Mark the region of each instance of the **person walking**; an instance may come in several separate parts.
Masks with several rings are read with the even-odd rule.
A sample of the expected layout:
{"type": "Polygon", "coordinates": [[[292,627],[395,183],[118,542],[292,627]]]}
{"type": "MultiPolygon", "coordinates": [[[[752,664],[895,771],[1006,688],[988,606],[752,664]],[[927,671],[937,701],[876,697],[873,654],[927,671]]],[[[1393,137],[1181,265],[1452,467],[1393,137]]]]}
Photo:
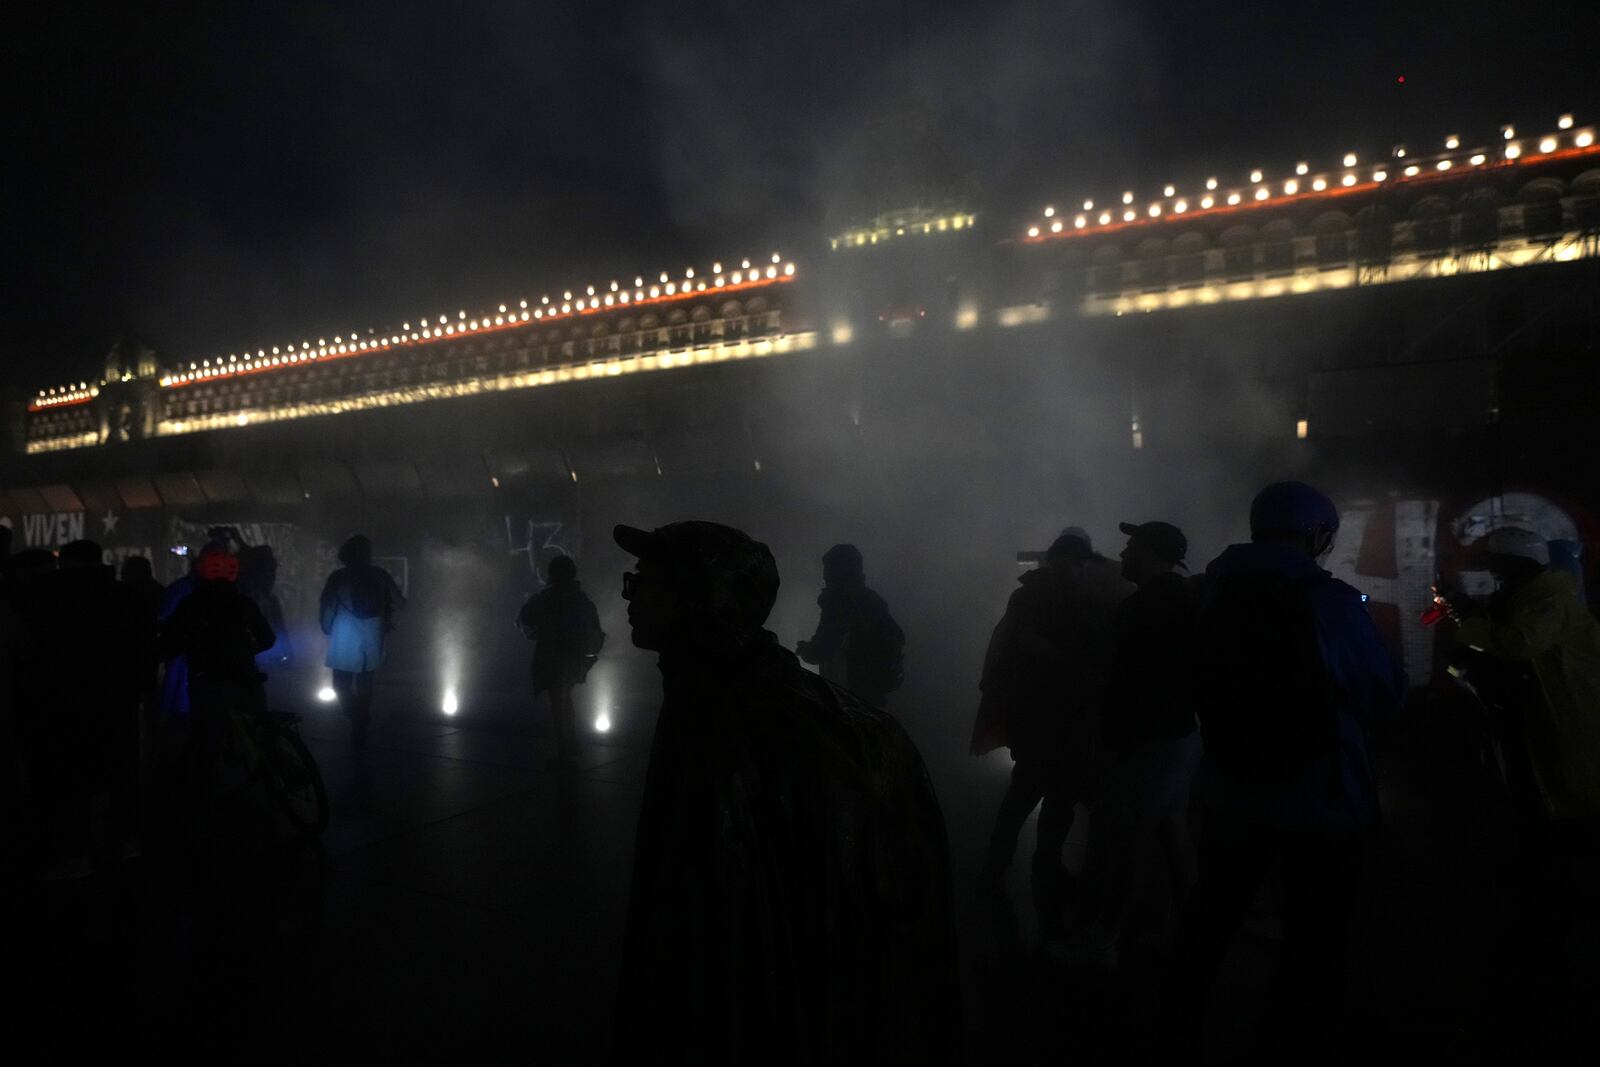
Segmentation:
{"type": "Polygon", "coordinates": [[[568,555],[557,556],[550,562],[547,573],[549,585],[526,600],[516,620],[524,636],[535,643],[530,670],[535,698],[544,693],[548,698],[559,760],[570,761],[580,755],[573,695],[574,687],[583,683],[597,658],[607,635],[601,630],[596,607],[581,587],[575,561],[568,555]]]}
{"type": "Polygon", "coordinates": [[[342,710],[351,723],[351,747],[359,752],[366,746],[371,720],[375,674],[385,662],[389,634],[393,628],[393,617],[407,602],[390,573],[372,563],[372,544],[366,536],[358,534],[349,538],[340,548],[338,556],[341,566],[328,577],[320,598],[320,625],[329,640],[325,663],[333,673],[332,685],[342,710]]]}
{"type": "Polygon", "coordinates": [[[971,747],[975,755],[1005,744],[1015,760],[1010,783],[997,813],[977,887],[980,898],[998,895],[1024,825],[1036,806],[1040,809],[1032,875],[1033,902],[1039,913],[1041,934],[1048,942],[1065,936],[1064,902],[1076,880],[1063,863],[1062,853],[1079,805],[1097,797],[1100,772],[1099,722],[1109,669],[1114,604],[1104,572],[1108,562],[1094,553],[1087,533],[1075,527],[1064,531],[1046,551],[1042,565],[1024,574],[991,638],[980,685],[983,697],[971,747]]]}

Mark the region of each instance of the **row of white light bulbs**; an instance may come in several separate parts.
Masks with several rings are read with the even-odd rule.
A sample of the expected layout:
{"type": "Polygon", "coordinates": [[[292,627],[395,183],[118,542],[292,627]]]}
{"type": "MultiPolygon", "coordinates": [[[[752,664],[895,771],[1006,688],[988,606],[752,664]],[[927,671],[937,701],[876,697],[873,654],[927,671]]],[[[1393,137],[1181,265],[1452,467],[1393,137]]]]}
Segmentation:
{"type": "Polygon", "coordinates": [[[415,329],[410,321],[401,326],[406,333],[364,340],[336,336],[331,344],[320,338],[315,349],[305,340],[297,351],[293,346],[274,346],[270,355],[263,349],[241,359],[236,355],[190,364],[189,371],[163,377],[160,384],[168,386],[311,361],[323,357],[379,350],[412,341],[433,340],[487,329],[547,319],[609,307],[630,305],[734,286],[765,283],[796,274],[794,262],[784,263],[779,253],[773,253],[770,265],[763,268],[743,259],[740,269],[725,274],[721,262],[713,265],[710,286],[689,267],[682,282],[674,282],[666,271],[661,273],[659,282],[646,286],[643,276],[636,277],[634,290],[622,290],[618,281],[612,281],[608,292],[597,294],[595,286],[588,286],[584,295],[575,298],[571,290],[564,292],[561,305],[553,304],[549,296],[541,297],[541,304],[531,309],[527,300],[522,300],[516,311],[501,303],[497,314],[468,320],[465,310],[458,311],[458,321],[453,323],[443,314],[435,322],[425,317],[415,329]]]}
{"type": "MultiPolygon", "coordinates": [[[[1504,159],[1517,160],[1525,154],[1516,137],[1514,126],[1502,126],[1504,159]]],[[[1263,184],[1264,174],[1259,168],[1250,173],[1250,182],[1256,186],[1250,198],[1257,202],[1269,199],[1272,191],[1263,184]]],[[[1133,208],[1134,194],[1129,190],[1122,195],[1121,222],[1135,222],[1140,214],[1133,208]]],[[[1199,200],[1199,209],[1206,210],[1217,206],[1219,200],[1210,193],[1218,188],[1218,180],[1214,176],[1206,181],[1207,194],[1199,200]]],[[[1049,232],[1059,234],[1066,228],[1052,205],[1043,210],[1049,232]]],[[[1595,132],[1589,128],[1572,135],[1573,147],[1589,149],[1595,142],[1595,132]]],[[[1550,135],[1538,140],[1538,153],[1554,153],[1561,145],[1558,136],[1550,135]]],[[[1283,182],[1283,195],[1296,195],[1302,191],[1297,177],[1283,182]]],[[[1328,179],[1319,176],[1310,182],[1311,192],[1323,192],[1329,188],[1328,179]]],[[[1158,218],[1165,212],[1162,203],[1151,203],[1146,209],[1147,218],[1158,218]]],[[[1228,193],[1223,202],[1235,207],[1244,201],[1244,195],[1238,191],[1228,193]]],[[[1347,188],[1356,185],[1359,179],[1355,173],[1347,172],[1340,179],[1340,186],[1347,188]]],[[[1189,211],[1189,201],[1179,198],[1170,207],[1175,215],[1189,211]]],[[[1487,153],[1472,154],[1467,161],[1470,166],[1482,166],[1488,162],[1487,153]]],[[[1109,225],[1118,220],[1113,211],[1102,211],[1098,218],[1099,225],[1109,225]]],[[[1432,165],[1439,172],[1449,171],[1456,164],[1451,159],[1440,159],[1432,165]]],[[[1389,172],[1380,166],[1372,172],[1371,179],[1375,184],[1387,180],[1389,172]]],[[[1403,167],[1404,177],[1416,177],[1423,168],[1418,164],[1409,164],[1403,167]]],[[[1571,114],[1559,117],[1558,127],[1568,131],[1575,123],[1571,114]]],[[[1087,228],[1089,221],[1088,215],[1078,214],[1072,222],[1075,229],[1087,228]]],[[[1460,149],[1460,138],[1452,134],[1444,143],[1447,150],[1460,149]]],[[[1344,167],[1355,167],[1359,160],[1354,152],[1344,155],[1344,167]]],[[[1309,171],[1309,164],[1302,162],[1296,166],[1296,175],[1304,177],[1309,171]]],[[[1026,232],[1031,239],[1041,236],[1041,226],[1033,225],[1026,232]]],[[[1395,159],[1407,157],[1407,147],[1400,145],[1394,149],[1395,159]]],[[[1165,198],[1176,197],[1176,188],[1169,184],[1164,189],[1165,198]]],[[[1094,200],[1084,200],[1083,211],[1093,211],[1094,200]]]]}
{"type": "Polygon", "coordinates": [[[41,407],[65,404],[92,398],[98,394],[98,387],[86,382],[81,382],[76,386],[61,386],[39,391],[35,404],[36,407],[41,407]]]}

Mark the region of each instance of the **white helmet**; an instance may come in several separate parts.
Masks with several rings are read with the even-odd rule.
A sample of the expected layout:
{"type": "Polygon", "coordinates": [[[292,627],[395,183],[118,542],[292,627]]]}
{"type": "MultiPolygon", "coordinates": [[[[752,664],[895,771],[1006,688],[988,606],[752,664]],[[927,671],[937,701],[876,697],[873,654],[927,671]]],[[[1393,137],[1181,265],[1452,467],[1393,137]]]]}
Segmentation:
{"type": "Polygon", "coordinates": [[[1550,562],[1549,546],[1542,536],[1530,530],[1514,527],[1502,527],[1489,533],[1483,542],[1483,549],[1487,554],[1522,558],[1547,567],[1550,562]]]}

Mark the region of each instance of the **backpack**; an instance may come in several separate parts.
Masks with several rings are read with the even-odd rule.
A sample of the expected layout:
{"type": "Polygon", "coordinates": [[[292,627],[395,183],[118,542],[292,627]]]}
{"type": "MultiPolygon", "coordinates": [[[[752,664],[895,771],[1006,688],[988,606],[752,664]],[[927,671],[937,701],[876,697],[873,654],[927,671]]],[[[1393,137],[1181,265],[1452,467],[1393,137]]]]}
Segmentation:
{"type": "Polygon", "coordinates": [[[1221,771],[1237,780],[1256,783],[1280,783],[1292,780],[1320,756],[1337,746],[1337,718],[1334,682],[1322,655],[1312,594],[1328,577],[1292,578],[1266,571],[1231,573],[1218,581],[1202,616],[1195,649],[1199,720],[1205,751],[1221,771]]]}

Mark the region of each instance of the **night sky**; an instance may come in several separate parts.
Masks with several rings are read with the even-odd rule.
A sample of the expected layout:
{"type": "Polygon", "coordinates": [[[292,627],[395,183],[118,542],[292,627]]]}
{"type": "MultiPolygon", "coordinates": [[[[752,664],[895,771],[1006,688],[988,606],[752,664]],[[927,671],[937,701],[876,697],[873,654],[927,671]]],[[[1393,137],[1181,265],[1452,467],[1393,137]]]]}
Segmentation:
{"type": "Polygon", "coordinates": [[[4,381],[31,388],[91,376],[114,340],[133,333],[182,360],[501,302],[594,281],[780,249],[802,255],[852,218],[921,195],[973,190],[994,235],[1049,200],[1194,181],[1212,170],[1227,173],[1478,133],[1510,120],[1543,131],[1562,110],[1600,119],[1600,5],[1552,2],[1217,4],[979,2],[602,4],[417,4],[44,4],[6,15],[4,372],[4,381]]]}

